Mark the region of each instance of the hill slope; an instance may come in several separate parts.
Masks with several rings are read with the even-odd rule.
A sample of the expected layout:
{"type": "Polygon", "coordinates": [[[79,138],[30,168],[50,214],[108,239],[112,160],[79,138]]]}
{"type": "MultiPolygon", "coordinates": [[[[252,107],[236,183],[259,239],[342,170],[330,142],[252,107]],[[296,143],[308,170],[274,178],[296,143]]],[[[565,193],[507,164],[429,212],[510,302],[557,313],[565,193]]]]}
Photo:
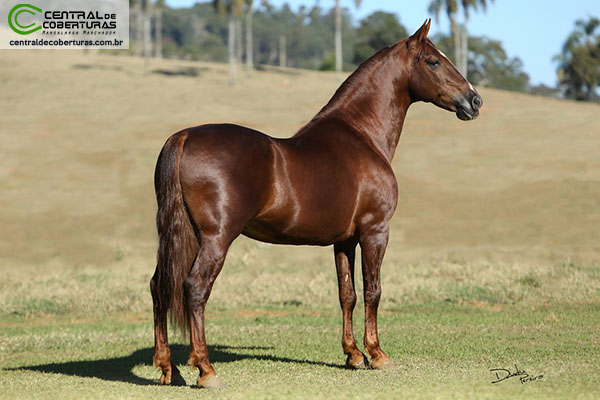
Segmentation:
{"type": "MultiPolygon", "coordinates": [[[[0,61],[2,159],[0,163],[0,176],[5,185],[0,195],[2,228],[0,255],[3,264],[16,262],[28,264],[51,260],[73,264],[103,264],[124,253],[135,254],[152,264],[155,248],[153,166],[164,140],[177,129],[208,122],[236,122],[281,137],[289,136],[313,116],[334,92],[338,84],[333,74],[305,71],[270,69],[241,77],[239,84],[230,88],[225,65],[171,61],[153,61],[153,74],[144,77],[141,59],[66,52],[10,52],[4,52],[0,61]]],[[[411,106],[394,162],[400,186],[400,202],[391,235],[391,246],[387,259],[421,258],[434,256],[487,257],[511,260],[517,257],[598,259],[600,230],[600,106],[549,99],[501,91],[481,89],[485,105],[478,120],[470,123],[461,122],[453,115],[426,103],[411,106]]],[[[272,247],[264,256],[276,258],[282,248],[272,247]]],[[[295,250],[299,257],[305,256],[322,250],[295,250]]]]}

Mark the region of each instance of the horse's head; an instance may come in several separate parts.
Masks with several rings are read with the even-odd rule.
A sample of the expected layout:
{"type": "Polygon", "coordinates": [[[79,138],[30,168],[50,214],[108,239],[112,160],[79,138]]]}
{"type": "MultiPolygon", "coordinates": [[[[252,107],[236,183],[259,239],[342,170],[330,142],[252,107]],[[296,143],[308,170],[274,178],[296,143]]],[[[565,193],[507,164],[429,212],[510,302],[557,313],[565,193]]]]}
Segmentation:
{"type": "Polygon", "coordinates": [[[412,67],[409,85],[412,101],[420,101],[431,102],[440,107],[456,113],[457,117],[462,120],[471,120],[477,117],[483,101],[480,95],[451,62],[427,37],[432,20],[427,20],[422,27],[405,42],[411,56],[412,67]]]}

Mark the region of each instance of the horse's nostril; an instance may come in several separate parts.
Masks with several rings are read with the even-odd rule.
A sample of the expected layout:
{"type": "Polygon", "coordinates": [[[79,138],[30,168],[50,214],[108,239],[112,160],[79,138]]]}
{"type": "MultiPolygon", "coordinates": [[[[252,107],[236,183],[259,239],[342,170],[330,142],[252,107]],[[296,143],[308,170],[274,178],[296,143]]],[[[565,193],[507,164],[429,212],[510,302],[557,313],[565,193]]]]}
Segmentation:
{"type": "Polygon", "coordinates": [[[472,103],[473,108],[477,110],[481,107],[483,103],[482,99],[479,95],[475,95],[473,98],[471,103],[472,103]]]}

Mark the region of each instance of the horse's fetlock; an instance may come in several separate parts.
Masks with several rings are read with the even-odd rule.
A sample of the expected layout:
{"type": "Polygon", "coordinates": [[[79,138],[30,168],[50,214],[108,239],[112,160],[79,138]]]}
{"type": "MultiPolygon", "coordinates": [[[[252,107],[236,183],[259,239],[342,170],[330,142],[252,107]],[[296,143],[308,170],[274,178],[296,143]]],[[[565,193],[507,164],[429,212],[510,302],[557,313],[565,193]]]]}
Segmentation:
{"type": "Polygon", "coordinates": [[[187,364],[194,367],[199,367],[202,362],[202,357],[198,354],[194,352],[191,352],[188,359],[187,364]]]}

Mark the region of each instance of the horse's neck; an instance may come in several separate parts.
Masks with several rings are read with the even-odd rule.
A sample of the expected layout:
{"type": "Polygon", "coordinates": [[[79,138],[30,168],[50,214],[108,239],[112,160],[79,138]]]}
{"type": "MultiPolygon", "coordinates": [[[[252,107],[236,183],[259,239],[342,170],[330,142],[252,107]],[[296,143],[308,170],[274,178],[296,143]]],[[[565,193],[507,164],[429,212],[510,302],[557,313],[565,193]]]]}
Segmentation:
{"type": "Polygon", "coordinates": [[[341,86],[329,102],[315,118],[315,122],[334,118],[349,126],[350,130],[362,137],[391,163],[392,159],[399,140],[407,110],[411,102],[408,90],[408,67],[402,61],[403,55],[399,53],[404,45],[399,49],[394,47],[383,50],[361,65],[341,86]]]}

